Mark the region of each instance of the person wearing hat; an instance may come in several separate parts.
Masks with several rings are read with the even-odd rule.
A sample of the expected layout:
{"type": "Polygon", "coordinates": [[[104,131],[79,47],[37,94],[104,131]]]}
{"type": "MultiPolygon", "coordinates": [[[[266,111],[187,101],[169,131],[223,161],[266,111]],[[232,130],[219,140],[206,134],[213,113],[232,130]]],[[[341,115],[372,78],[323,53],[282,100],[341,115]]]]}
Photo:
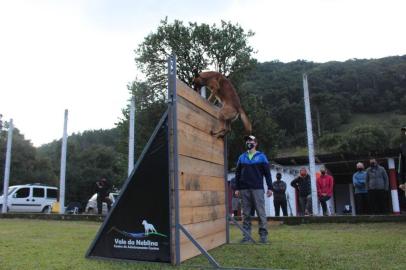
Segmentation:
{"type": "Polygon", "coordinates": [[[354,188],[355,200],[356,213],[357,215],[368,214],[368,193],[367,191],[365,182],[366,174],[363,163],[360,162],[356,164],[357,171],[353,175],[353,184],[354,188]]]}
{"type": "Polygon", "coordinates": [[[327,174],[326,172],[326,168],[321,166],[320,171],[320,175],[317,177],[316,182],[318,198],[323,210],[323,215],[326,216],[328,215],[327,206],[327,201],[332,197],[334,184],[334,180],[332,176],[327,174]]]}
{"type": "Polygon", "coordinates": [[[247,151],[240,155],[237,164],[235,179],[236,181],[236,189],[235,194],[237,197],[241,195],[242,200],[243,218],[243,228],[249,235],[244,235],[241,241],[242,243],[251,242],[251,217],[250,213],[252,208],[255,208],[259,218],[259,234],[261,243],[266,243],[268,240],[267,220],[266,216],[265,207],[264,189],[263,178],[265,178],[268,189],[266,192],[267,197],[272,196],[272,180],[268,160],[265,154],[257,150],[258,143],[256,138],[252,135],[244,137],[247,151]]]}

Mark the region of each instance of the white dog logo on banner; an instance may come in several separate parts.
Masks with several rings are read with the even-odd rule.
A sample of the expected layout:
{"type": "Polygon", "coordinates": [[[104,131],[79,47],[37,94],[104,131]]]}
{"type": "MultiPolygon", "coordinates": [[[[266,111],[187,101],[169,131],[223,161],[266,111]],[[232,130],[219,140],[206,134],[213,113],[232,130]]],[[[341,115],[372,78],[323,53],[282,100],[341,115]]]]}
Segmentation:
{"type": "Polygon", "coordinates": [[[153,225],[148,223],[146,220],[143,220],[142,224],[144,227],[146,236],[149,233],[154,232],[156,233],[157,232],[153,225]]]}

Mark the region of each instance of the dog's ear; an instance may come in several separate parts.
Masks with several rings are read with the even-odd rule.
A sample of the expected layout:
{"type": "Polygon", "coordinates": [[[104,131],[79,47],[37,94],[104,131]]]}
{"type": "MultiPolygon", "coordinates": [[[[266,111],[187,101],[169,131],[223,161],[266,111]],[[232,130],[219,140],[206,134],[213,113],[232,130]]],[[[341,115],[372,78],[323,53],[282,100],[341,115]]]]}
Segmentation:
{"type": "Polygon", "coordinates": [[[195,78],[199,77],[199,74],[197,66],[196,68],[195,66],[192,70],[193,74],[195,78]]]}

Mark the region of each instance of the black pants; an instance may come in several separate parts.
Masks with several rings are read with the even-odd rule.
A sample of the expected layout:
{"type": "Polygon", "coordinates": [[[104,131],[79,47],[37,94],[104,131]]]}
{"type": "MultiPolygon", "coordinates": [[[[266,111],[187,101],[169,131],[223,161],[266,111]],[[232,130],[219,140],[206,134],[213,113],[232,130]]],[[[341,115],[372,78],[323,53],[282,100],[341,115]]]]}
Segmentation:
{"type": "Polygon", "coordinates": [[[275,216],[280,216],[280,208],[282,208],[283,216],[288,216],[287,209],[287,201],[285,200],[274,200],[275,216]]]}
{"type": "Polygon", "coordinates": [[[356,193],[355,195],[356,213],[358,215],[364,215],[369,214],[368,197],[368,193],[356,193]]]}
{"type": "Polygon", "coordinates": [[[370,208],[370,212],[373,214],[383,214],[386,212],[387,198],[386,194],[386,190],[368,190],[368,200],[370,208]]]}
{"type": "Polygon", "coordinates": [[[324,214],[325,216],[328,215],[327,202],[330,198],[330,196],[323,196],[319,197],[319,200],[322,207],[323,212],[323,216],[324,214]]]}
{"type": "Polygon", "coordinates": [[[111,208],[111,202],[109,198],[106,199],[107,196],[98,194],[97,197],[97,204],[98,214],[100,215],[102,214],[102,210],[103,202],[106,202],[108,209],[109,212],[111,208]]]}

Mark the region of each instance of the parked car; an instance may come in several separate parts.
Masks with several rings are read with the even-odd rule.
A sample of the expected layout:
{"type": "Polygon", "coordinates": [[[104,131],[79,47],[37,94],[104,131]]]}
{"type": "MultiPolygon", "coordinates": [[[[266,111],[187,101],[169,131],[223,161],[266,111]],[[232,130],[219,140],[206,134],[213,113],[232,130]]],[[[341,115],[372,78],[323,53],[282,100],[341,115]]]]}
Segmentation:
{"type": "MultiPolygon", "coordinates": [[[[97,193],[95,193],[88,201],[87,206],[86,204],[85,212],[88,214],[96,214],[98,213],[97,208],[97,193]]],[[[111,192],[113,193],[109,193],[109,197],[113,205],[116,200],[118,197],[119,193],[117,192],[111,192]]],[[[107,214],[108,210],[107,205],[105,202],[103,202],[102,207],[102,214],[107,214]]]]}
{"type": "MultiPolygon", "coordinates": [[[[52,204],[57,200],[58,192],[58,188],[37,183],[35,184],[30,184],[22,185],[10,186],[7,193],[7,208],[9,212],[37,212],[50,213],[52,204]]],[[[0,198],[0,212],[4,201],[4,193],[0,198]]]]}

